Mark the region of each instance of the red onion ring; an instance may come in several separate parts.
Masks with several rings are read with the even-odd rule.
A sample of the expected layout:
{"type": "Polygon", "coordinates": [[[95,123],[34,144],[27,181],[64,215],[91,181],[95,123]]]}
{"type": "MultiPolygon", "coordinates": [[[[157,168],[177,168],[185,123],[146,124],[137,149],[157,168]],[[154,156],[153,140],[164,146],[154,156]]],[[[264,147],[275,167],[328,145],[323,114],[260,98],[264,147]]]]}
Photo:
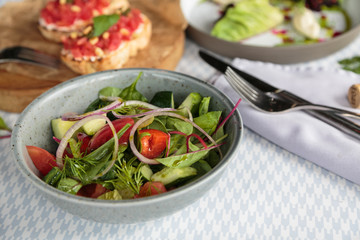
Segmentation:
{"type": "Polygon", "coordinates": [[[110,120],[106,116],[100,115],[93,115],[82,119],[74,124],[65,134],[63,138],[61,140],[57,149],[56,154],[56,162],[59,168],[62,169],[64,165],[63,162],[63,155],[68,143],[68,141],[78,129],[88,122],[97,119],[105,119],[109,125],[113,133],[114,137],[114,150],[111,162],[110,163],[104,171],[97,175],[94,179],[98,179],[97,178],[102,176],[108,172],[114,164],[116,160],[118,153],[118,137],[114,126],[110,120]]]}
{"type": "Polygon", "coordinates": [[[62,120],[67,121],[77,121],[85,118],[91,116],[97,115],[101,115],[107,112],[116,108],[123,103],[119,100],[117,100],[102,108],[98,109],[94,111],[79,115],[75,113],[66,113],[62,115],[62,120]]]}
{"type": "Polygon", "coordinates": [[[176,109],[170,108],[158,108],[160,109],[156,109],[141,113],[132,115],[125,115],[117,114],[116,112],[112,111],[112,112],[114,116],[115,117],[120,119],[123,118],[130,118],[128,117],[133,118],[140,117],[151,114],[158,112],[163,112],[168,111],[166,112],[172,111],[176,111],[176,109]]]}
{"type": "MultiPolygon", "coordinates": [[[[215,140],[200,127],[192,121],[178,114],[173,113],[169,112],[158,112],[150,115],[148,115],[142,118],[134,124],[133,128],[131,130],[129,139],[130,147],[136,157],[141,161],[148,164],[158,164],[160,163],[156,160],[147,158],[140,153],[137,149],[134,142],[134,138],[135,132],[142,123],[151,118],[157,116],[161,116],[161,115],[165,116],[169,116],[181,119],[186,122],[190,123],[202,133],[212,142],[214,146],[217,146],[215,140]]],[[[218,148],[220,155],[222,155],[221,152],[220,148],[218,148]]]]}

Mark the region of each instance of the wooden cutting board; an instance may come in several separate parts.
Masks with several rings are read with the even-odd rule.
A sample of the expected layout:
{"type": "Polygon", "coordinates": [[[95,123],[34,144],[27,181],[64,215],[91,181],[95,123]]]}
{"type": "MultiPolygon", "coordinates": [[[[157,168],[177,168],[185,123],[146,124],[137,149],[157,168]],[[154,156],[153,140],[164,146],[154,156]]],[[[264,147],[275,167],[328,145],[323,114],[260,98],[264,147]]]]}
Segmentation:
{"type": "MultiPolygon", "coordinates": [[[[154,68],[174,70],[183,54],[185,37],[184,32],[187,24],[181,12],[179,4],[179,0],[129,0],[131,6],[139,9],[149,17],[152,22],[153,32],[149,46],[145,49],[139,52],[137,56],[131,58],[124,68],[132,68],[137,67],[154,68]]],[[[11,112],[20,112],[34,99],[42,93],[52,87],[62,82],[78,76],[63,64],[60,65],[58,69],[52,69],[17,63],[4,63],[0,65],[0,110],[11,112]]],[[[33,48],[55,56],[59,56],[61,44],[51,42],[43,38],[37,28],[37,21],[40,10],[45,4],[47,0],[25,0],[21,2],[11,2],[6,4],[0,8],[0,15],[2,19],[0,22],[0,49],[11,46],[19,45],[33,48]]]]}

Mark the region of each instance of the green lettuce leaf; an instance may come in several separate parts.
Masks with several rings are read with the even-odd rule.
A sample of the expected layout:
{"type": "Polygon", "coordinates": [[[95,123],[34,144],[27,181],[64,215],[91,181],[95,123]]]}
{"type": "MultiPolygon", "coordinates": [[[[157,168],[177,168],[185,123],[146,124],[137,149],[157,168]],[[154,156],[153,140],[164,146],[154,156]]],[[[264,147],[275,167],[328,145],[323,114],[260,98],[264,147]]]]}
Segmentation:
{"type": "Polygon", "coordinates": [[[279,24],[283,21],[284,17],[281,11],[277,8],[271,5],[268,0],[242,0],[233,7],[227,10],[224,17],[219,20],[215,25],[211,32],[213,36],[229,41],[239,41],[253,36],[266,31],[274,27],[279,24]]]}

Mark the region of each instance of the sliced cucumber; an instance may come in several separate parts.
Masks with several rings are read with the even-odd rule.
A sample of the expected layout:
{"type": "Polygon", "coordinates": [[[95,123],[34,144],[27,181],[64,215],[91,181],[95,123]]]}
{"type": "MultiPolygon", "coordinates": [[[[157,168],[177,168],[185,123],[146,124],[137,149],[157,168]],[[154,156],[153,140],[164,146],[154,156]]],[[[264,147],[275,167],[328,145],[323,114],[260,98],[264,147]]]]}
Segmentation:
{"type": "Polygon", "coordinates": [[[152,104],[161,108],[174,108],[174,100],[173,93],[170,91],[161,91],[156,93],[150,102],[152,104]]]}
{"type": "Polygon", "coordinates": [[[144,165],[140,168],[140,171],[142,175],[145,179],[149,181],[150,180],[152,175],[153,175],[153,172],[149,166],[149,165],[146,164],[144,165]]]}
{"type": "Polygon", "coordinates": [[[194,176],[198,173],[196,169],[191,167],[175,168],[166,167],[161,170],[161,171],[154,173],[151,177],[151,181],[159,181],[163,183],[164,185],[169,186],[170,184],[174,184],[175,182],[179,182],[179,180],[183,180],[188,179],[188,177],[194,176]]]}
{"type": "Polygon", "coordinates": [[[102,127],[106,125],[106,120],[104,119],[95,119],[85,123],[82,127],[83,131],[88,135],[92,136],[93,135],[102,128],[102,127]]]}
{"type": "Polygon", "coordinates": [[[67,131],[77,122],[75,121],[65,121],[60,118],[56,118],[58,119],[52,119],[51,121],[51,125],[54,136],[59,139],[62,139],[67,131]]]}
{"type": "Polygon", "coordinates": [[[51,185],[52,186],[56,187],[61,178],[62,174],[62,171],[57,167],[55,167],[51,169],[48,174],[43,177],[43,181],[51,185]]]}

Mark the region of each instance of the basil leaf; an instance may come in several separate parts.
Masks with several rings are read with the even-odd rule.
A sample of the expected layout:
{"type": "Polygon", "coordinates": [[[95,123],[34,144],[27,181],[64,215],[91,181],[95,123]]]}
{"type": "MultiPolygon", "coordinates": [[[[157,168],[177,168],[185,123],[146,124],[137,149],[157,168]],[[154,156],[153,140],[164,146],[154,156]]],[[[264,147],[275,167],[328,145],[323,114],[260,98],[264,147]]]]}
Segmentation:
{"type": "Polygon", "coordinates": [[[110,15],[101,15],[94,18],[93,19],[93,24],[94,28],[91,36],[93,37],[97,37],[99,36],[106,31],[112,26],[117,23],[120,18],[120,15],[118,14],[114,14],[110,15]]]}

